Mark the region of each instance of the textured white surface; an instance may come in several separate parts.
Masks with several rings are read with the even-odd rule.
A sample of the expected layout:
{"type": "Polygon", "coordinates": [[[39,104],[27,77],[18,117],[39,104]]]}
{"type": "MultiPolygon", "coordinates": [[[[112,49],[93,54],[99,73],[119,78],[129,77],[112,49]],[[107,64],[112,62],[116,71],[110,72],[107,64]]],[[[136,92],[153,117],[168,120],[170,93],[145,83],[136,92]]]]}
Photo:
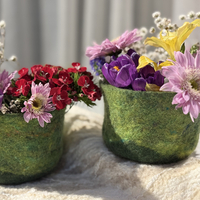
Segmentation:
{"type": "Polygon", "coordinates": [[[40,180],[19,185],[13,186],[0,186],[0,200],[7,200],[66,200],[135,200],[133,199],[143,200],[200,200],[200,158],[197,158],[195,153],[188,159],[177,164],[166,165],[158,166],[138,164],[118,157],[109,152],[103,143],[101,136],[101,127],[103,120],[102,116],[85,110],[75,106],[66,114],[65,133],[65,147],[64,154],[58,166],[53,173],[40,180]]]}

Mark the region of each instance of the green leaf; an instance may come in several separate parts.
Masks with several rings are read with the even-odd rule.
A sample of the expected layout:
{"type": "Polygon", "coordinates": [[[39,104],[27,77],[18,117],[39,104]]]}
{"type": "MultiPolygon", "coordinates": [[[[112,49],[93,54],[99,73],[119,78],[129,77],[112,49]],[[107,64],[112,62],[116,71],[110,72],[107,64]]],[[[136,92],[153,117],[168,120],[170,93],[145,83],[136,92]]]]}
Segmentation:
{"type": "Polygon", "coordinates": [[[185,43],[183,43],[181,47],[180,52],[184,53],[185,51],[185,43]]]}

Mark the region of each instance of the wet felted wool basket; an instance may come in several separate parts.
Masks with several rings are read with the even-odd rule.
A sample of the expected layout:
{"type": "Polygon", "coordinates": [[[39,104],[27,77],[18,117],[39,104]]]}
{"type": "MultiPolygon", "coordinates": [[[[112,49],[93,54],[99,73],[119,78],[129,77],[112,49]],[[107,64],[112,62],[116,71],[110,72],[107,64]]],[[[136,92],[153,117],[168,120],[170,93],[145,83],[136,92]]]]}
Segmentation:
{"type": "Polygon", "coordinates": [[[126,89],[121,89],[105,83],[101,83],[101,88],[103,93],[105,106],[105,110],[103,128],[102,132],[104,141],[107,147],[114,153],[119,156],[141,163],[158,164],[173,163],[188,157],[194,150],[198,142],[199,134],[199,118],[193,123],[189,115],[184,115],[181,109],[176,110],[174,105],[172,105],[172,100],[174,96],[174,93],[168,92],[135,91],[126,89]]]}
{"type": "Polygon", "coordinates": [[[59,161],[61,157],[63,150],[63,125],[65,109],[60,110],[56,110],[52,112],[53,118],[51,119],[51,123],[46,124],[43,128],[39,125],[37,119],[33,119],[28,123],[25,122],[22,113],[0,114],[0,179],[0,184],[17,184],[37,179],[47,174],[53,170],[59,161]]]}

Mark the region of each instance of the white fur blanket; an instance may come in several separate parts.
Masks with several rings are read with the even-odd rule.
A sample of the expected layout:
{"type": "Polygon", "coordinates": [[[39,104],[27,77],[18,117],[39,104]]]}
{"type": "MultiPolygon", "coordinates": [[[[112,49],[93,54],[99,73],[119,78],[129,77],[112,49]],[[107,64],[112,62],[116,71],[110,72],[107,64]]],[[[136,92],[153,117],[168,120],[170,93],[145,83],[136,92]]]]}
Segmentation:
{"type": "Polygon", "coordinates": [[[89,200],[166,200],[200,200],[200,159],[196,153],[186,160],[175,164],[158,166],[139,164],[119,158],[108,151],[103,142],[101,135],[101,128],[103,120],[102,116],[75,106],[65,115],[65,151],[60,163],[53,173],[37,181],[22,184],[14,186],[0,186],[0,200],[89,200]]]}

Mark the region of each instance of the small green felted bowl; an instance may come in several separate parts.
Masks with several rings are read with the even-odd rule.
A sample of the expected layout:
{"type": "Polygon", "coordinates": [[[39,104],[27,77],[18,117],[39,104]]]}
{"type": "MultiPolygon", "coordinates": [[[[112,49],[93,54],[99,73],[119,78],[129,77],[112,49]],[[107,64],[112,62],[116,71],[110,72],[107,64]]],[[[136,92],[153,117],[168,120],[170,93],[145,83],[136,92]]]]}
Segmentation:
{"type": "Polygon", "coordinates": [[[136,91],[125,89],[117,88],[111,85],[104,83],[100,83],[104,98],[105,108],[104,120],[102,132],[104,141],[107,147],[114,153],[119,156],[141,163],[158,164],[172,163],[186,158],[194,151],[198,142],[199,134],[199,118],[193,123],[189,115],[184,115],[181,109],[176,110],[174,105],[172,105],[172,100],[175,94],[171,92],[154,92],[136,91]]]}
{"type": "Polygon", "coordinates": [[[22,113],[16,113],[10,114],[0,115],[0,184],[17,184],[37,179],[47,174],[53,170],[59,161],[61,157],[63,150],[63,125],[65,109],[61,110],[56,110],[52,112],[53,118],[51,119],[51,123],[46,124],[42,129],[39,124],[36,118],[27,123],[24,121],[22,113]]]}

